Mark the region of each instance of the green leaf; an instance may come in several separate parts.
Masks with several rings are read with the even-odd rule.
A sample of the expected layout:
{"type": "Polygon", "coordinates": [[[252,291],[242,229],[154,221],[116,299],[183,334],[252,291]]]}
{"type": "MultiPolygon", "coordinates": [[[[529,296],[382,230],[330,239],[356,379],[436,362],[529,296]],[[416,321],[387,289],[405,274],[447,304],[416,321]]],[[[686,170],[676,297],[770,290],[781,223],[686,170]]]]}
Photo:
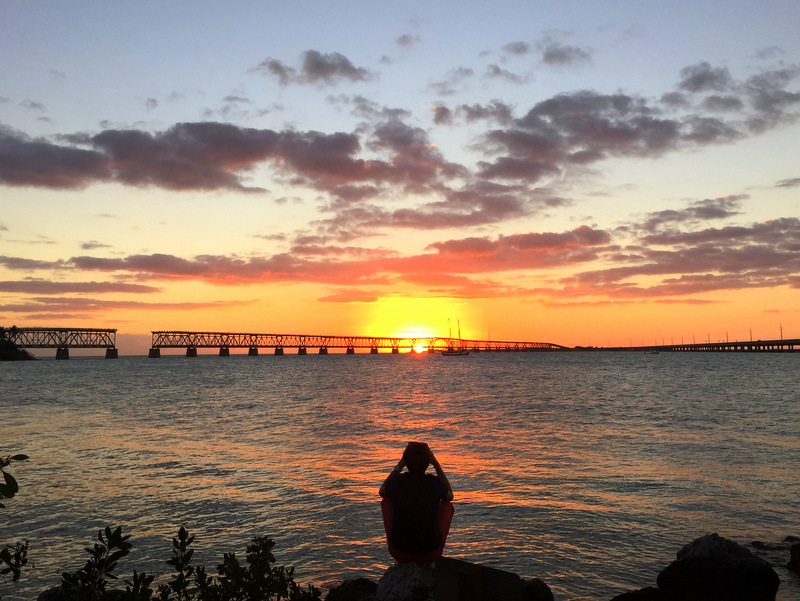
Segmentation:
{"type": "Polygon", "coordinates": [[[19,491],[19,487],[16,481],[12,475],[7,473],[3,472],[7,490],[9,490],[11,494],[2,493],[8,498],[12,497],[19,491]]]}

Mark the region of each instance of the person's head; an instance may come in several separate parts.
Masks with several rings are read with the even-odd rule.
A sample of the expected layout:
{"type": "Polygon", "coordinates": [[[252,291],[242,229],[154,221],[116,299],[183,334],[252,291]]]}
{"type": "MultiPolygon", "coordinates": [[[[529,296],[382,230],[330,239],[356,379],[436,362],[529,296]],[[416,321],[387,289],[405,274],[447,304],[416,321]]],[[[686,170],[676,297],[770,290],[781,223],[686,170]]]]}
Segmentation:
{"type": "Polygon", "coordinates": [[[427,443],[411,442],[407,446],[403,453],[403,457],[409,472],[412,474],[424,474],[430,462],[430,452],[427,443]]]}

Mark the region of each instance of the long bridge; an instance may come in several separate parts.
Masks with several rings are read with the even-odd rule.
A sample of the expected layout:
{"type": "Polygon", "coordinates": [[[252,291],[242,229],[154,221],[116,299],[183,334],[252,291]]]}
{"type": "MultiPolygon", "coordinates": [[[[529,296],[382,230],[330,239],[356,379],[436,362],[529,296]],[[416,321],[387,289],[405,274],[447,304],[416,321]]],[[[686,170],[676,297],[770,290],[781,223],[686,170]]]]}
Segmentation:
{"type": "Polygon", "coordinates": [[[104,348],[106,358],[118,358],[118,350],[115,345],[117,329],[79,328],[55,328],[33,327],[22,328],[13,327],[1,329],[0,338],[8,339],[18,347],[25,348],[56,348],[56,359],[69,359],[69,348],[104,348]]]}
{"type": "Polygon", "coordinates": [[[371,354],[378,354],[381,349],[397,354],[403,350],[410,352],[436,352],[450,347],[467,349],[474,352],[485,351],[539,351],[568,350],[564,346],[543,342],[491,341],[430,337],[387,337],[287,334],[184,331],[153,331],[149,358],[159,357],[163,348],[185,348],[187,357],[195,357],[199,348],[218,348],[220,356],[229,356],[231,348],[248,348],[248,355],[257,356],[261,348],[272,348],[275,355],[283,355],[286,349],[295,349],[298,355],[307,355],[309,348],[317,348],[320,355],[327,355],[329,349],[344,349],[346,354],[355,354],[356,349],[368,349],[371,354]]]}
{"type": "MultiPolygon", "coordinates": [[[[581,350],[604,351],[677,352],[800,352],[800,339],[761,340],[668,344],[634,347],[570,347],[544,342],[496,341],[465,339],[446,337],[386,337],[323,335],[181,331],[153,331],[148,357],[159,357],[162,349],[185,349],[188,357],[196,356],[198,348],[217,348],[220,356],[228,356],[232,348],[248,349],[248,355],[259,355],[259,349],[272,349],[275,355],[283,355],[288,348],[300,355],[308,354],[308,349],[318,349],[318,354],[325,355],[331,349],[343,349],[346,354],[355,354],[356,350],[366,350],[373,355],[381,351],[389,351],[394,354],[402,351],[434,353],[449,347],[468,349],[472,352],[515,352],[581,350]]],[[[117,358],[116,329],[82,328],[12,327],[6,328],[0,327],[0,340],[8,340],[20,348],[56,348],[56,359],[69,359],[69,349],[105,349],[105,358],[117,358]]]]}
{"type": "Polygon", "coordinates": [[[777,340],[726,341],[693,343],[667,344],[636,347],[605,347],[599,350],[635,350],[651,352],[669,352],[674,351],[683,352],[800,352],[800,339],[781,339],[777,340]]]}

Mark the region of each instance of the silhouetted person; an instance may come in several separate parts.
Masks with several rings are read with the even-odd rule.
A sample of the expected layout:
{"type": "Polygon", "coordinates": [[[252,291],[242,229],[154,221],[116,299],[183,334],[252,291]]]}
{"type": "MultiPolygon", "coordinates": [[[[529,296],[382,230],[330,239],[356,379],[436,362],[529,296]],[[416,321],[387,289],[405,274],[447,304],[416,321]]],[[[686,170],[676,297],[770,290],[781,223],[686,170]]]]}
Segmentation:
{"type": "Polygon", "coordinates": [[[452,488],[437,459],[426,443],[413,442],[408,444],[400,460],[381,486],[379,493],[386,500],[390,501],[391,513],[387,515],[387,506],[384,502],[384,518],[391,555],[400,562],[415,561],[429,563],[441,554],[453,512],[450,502],[453,498],[452,488]],[[428,465],[433,465],[436,474],[426,474],[428,465]],[[405,466],[409,471],[403,472],[405,466]]]}

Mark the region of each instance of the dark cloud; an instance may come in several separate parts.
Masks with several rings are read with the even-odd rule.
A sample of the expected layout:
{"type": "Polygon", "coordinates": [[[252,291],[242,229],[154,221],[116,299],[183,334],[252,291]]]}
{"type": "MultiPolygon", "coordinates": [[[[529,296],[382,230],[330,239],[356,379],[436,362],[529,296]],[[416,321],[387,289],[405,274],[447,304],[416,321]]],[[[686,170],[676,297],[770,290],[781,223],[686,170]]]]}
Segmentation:
{"type": "Polygon", "coordinates": [[[447,106],[439,105],[434,108],[434,123],[438,125],[451,125],[453,120],[453,113],[447,106]]]}
{"type": "Polygon", "coordinates": [[[735,87],[733,80],[727,68],[721,67],[715,68],[705,61],[697,64],[683,68],[680,72],[681,80],[678,86],[680,90],[691,93],[717,92],[721,92],[729,90],[735,87]]]}
{"type": "MultiPolygon", "coordinates": [[[[800,279],[800,218],[784,218],[746,226],[732,226],[696,230],[668,229],[662,232],[642,235],[640,246],[625,253],[610,254],[605,258],[618,266],[599,270],[587,271],[564,279],[561,284],[573,294],[588,295],[600,294],[616,298],[646,298],[685,295],[726,290],[796,286],[800,279]],[[656,282],[645,285],[639,282],[655,280],[656,282]]],[[[641,230],[649,230],[645,224],[641,230]]]]}
{"type": "Polygon", "coordinates": [[[271,58],[267,58],[252,70],[276,76],[281,86],[285,86],[303,80],[298,80],[297,70],[287,66],[279,60],[271,58]]]}
{"type": "Polygon", "coordinates": [[[399,46],[403,48],[410,48],[417,44],[420,40],[419,35],[409,34],[404,34],[399,36],[395,39],[395,43],[399,46]]]}
{"type": "Polygon", "coordinates": [[[490,120],[502,124],[509,123],[512,119],[512,108],[506,104],[496,100],[486,105],[475,104],[471,105],[462,104],[456,109],[459,114],[464,116],[465,120],[469,123],[481,120],[490,120]]]}
{"type": "Polygon", "coordinates": [[[312,50],[307,50],[303,57],[303,73],[309,82],[313,83],[322,81],[328,83],[333,83],[342,79],[352,81],[368,81],[374,78],[374,74],[364,68],[356,67],[344,56],[336,52],[325,54],[312,50]]]}
{"type": "Polygon", "coordinates": [[[60,260],[52,261],[47,261],[30,259],[18,257],[0,256],[0,265],[12,270],[24,270],[28,271],[41,270],[59,270],[68,268],[65,262],[60,260]]]}
{"type": "Polygon", "coordinates": [[[80,189],[91,183],[111,180],[111,173],[107,159],[101,152],[57,145],[40,139],[36,140],[20,134],[0,130],[0,183],[13,186],[31,186],[62,189],[80,189]]]}
{"type": "Polygon", "coordinates": [[[137,130],[106,130],[94,136],[80,135],[62,137],[70,146],[11,135],[0,131],[0,182],[11,185],[63,188],[82,188],[94,183],[112,181],[133,186],[153,186],[171,190],[206,190],[225,189],[243,191],[261,190],[244,184],[243,175],[264,161],[303,177],[313,185],[324,187],[331,182],[387,177],[388,166],[355,159],[353,155],[361,148],[358,139],[354,134],[260,130],[241,128],[226,123],[180,123],[165,131],[154,134],[137,130]]]}
{"type": "Polygon", "coordinates": [[[31,111],[38,112],[46,112],[46,107],[42,103],[33,101],[29,99],[25,99],[19,104],[24,108],[31,111]]]}
{"type": "Polygon", "coordinates": [[[776,187],[787,188],[791,188],[800,186],[800,178],[791,178],[785,179],[780,181],[776,183],[776,187]]]}
{"type": "Polygon", "coordinates": [[[541,59],[544,64],[551,66],[576,66],[586,64],[591,62],[591,55],[589,51],[575,46],[566,45],[556,41],[551,40],[541,44],[541,59]]]}
{"type": "Polygon", "coordinates": [[[750,128],[754,133],[759,133],[780,123],[788,121],[793,122],[798,117],[796,107],[800,106],[800,93],[785,89],[800,76],[800,67],[792,66],[785,68],[763,72],[749,78],[746,82],[744,87],[750,103],[755,110],[749,121],[750,128]]]}
{"type": "Polygon", "coordinates": [[[100,243],[96,241],[91,241],[89,242],[85,242],[80,244],[81,250],[94,250],[102,248],[110,248],[111,246],[107,244],[100,243]]]}
{"type": "Polygon", "coordinates": [[[494,241],[484,238],[470,238],[431,244],[430,248],[435,249],[442,254],[468,254],[472,255],[493,254],[503,250],[512,249],[518,251],[545,251],[550,252],[572,248],[591,247],[608,244],[612,239],[606,231],[596,230],[587,226],[582,226],[571,231],[558,233],[534,233],[507,235],[501,235],[494,241]]]}
{"type": "Polygon", "coordinates": [[[728,96],[716,95],[712,95],[704,99],[703,104],[703,108],[713,112],[717,112],[738,111],[743,109],[745,105],[741,99],[735,96],[727,95],[728,96]]]}
{"type": "Polygon", "coordinates": [[[512,72],[495,64],[490,64],[486,70],[486,77],[493,78],[502,79],[509,82],[519,84],[527,82],[527,78],[512,72]]]}
{"type": "Polygon", "coordinates": [[[517,41],[506,44],[502,48],[503,52],[510,55],[523,56],[532,53],[532,48],[530,44],[526,42],[522,41],[517,41]]]}
{"type": "Polygon", "coordinates": [[[125,293],[146,294],[158,292],[162,289],[151,286],[140,284],[113,282],[58,282],[36,279],[38,280],[6,281],[0,282],[0,292],[13,293],[59,295],[78,293],[83,294],[112,293],[125,293]]]}
{"type": "Polygon", "coordinates": [[[763,72],[743,82],[733,80],[726,68],[713,68],[707,62],[683,69],[678,87],[681,92],[662,95],[660,102],[621,93],[604,95],[590,90],[559,95],[539,102],[522,117],[508,124],[507,128],[491,130],[486,135],[486,153],[495,152],[498,156],[492,161],[479,161],[479,174],[484,177],[535,182],[562,172],[571,165],[587,165],[611,157],[658,157],[667,152],[707,145],[729,143],[785,122],[793,122],[800,114],[800,94],[786,89],[798,79],[800,69],[790,68],[763,72]],[[690,97],[701,95],[699,103],[695,108],[690,97]],[[730,112],[734,118],[719,116],[730,112]]]}
{"type": "Polygon", "coordinates": [[[499,184],[483,180],[476,180],[457,189],[443,189],[439,191],[443,198],[416,206],[393,209],[363,204],[331,207],[334,216],[315,223],[325,234],[344,241],[361,236],[373,235],[380,230],[404,228],[422,230],[447,229],[485,226],[540,213],[549,208],[566,204],[564,200],[543,189],[530,190],[524,186],[499,184]]]}
{"type": "Polygon", "coordinates": [[[29,318],[37,317],[49,319],[60,318],[70,319],[85,318],[92,314],[109,311],[115,311],[128,309],[161,311],[166,310],[187,311],[198,310],[221,309],[251,304],[252,301],[217,301],[172,303],[163,302],[123,301],[100,300],[82,297],[62,297],[58,298],[42,297],[33,297],[22,303],[0,304],[0,311],[12,313],[29,313],[29,318]]]}
{"type": "Polygon", "coordinates": [[[298,69],[292,68],[273,58],[268,58],[261,62],[253,71],[262,72],[277,77],[281,85],[298,84],[335,84],[341,81],[348,81],[353,82],[374,80],[376,76],[372,71],[362,67],[357,67],[345,56],[336,52],[324,54],[314,50],[306,50],[301,57],[302,66],[298,69]]]}
{"type": "Polygon", "coordinates": [[[473,69],[465,67],[459,67],[448,72],[444,79],[438,82],[432,83],[430,87],[437,93],[444,96],[455,94],[458,90],[468,80],[474,77],[475,74],[473,69]]]}

